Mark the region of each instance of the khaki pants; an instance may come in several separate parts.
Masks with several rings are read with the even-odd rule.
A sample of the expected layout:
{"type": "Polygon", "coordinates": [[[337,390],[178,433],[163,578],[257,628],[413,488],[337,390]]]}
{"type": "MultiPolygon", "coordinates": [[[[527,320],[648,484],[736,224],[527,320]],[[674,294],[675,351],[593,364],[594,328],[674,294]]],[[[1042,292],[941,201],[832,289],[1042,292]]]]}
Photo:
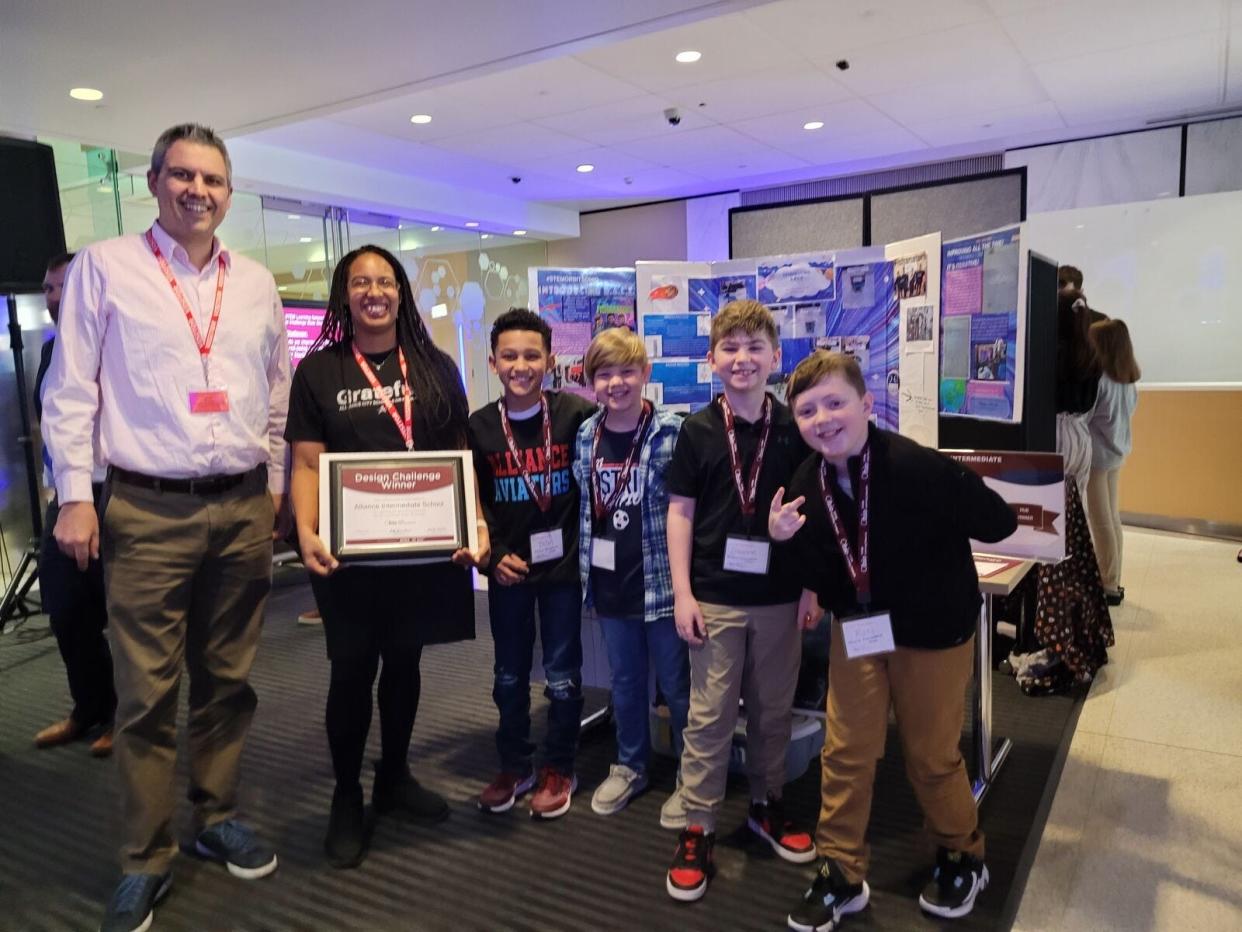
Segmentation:
{"type": "Polygon", "coordinates": [[[1119,469],[1103,470],[1091,469],[1088,483],[1087,514],[1090,531],[1105,592],[1117,593],[1119,589],[1123,549],[1123,536],[1119,510],[1118,485],[1119,469]]]}
{"type": "Polygon", "coordinates": [[[745,701],[747,724],[747,770],[752,798],[763,799],[770,793],[779,797],[786,778],[786,749],[791,735],[791,709],[801,655],[801,633],[796,621],[796,603],[736,608],[700,602],[707,634],[706,644],[690,650],[690,703],[681,764],[682,790],[689,823],[703,826],[708,833],[715,829],[715,814],[724,798],[731,745],[738,716],[739,697],[745,701]]]}
{"type": "Polygon", "coordinates": [[[115,722],[115,754],[120,771],[123,808],[122,870],[127,873],[166,871],[178,848],[172,834],[178,695],[183,663],[189,674],[188,740],[190,771],[190,793],[196,830],[233,817],[240,757],[257,699],[247,680],[260,635],[263,611],[271,583],[273,509],[261,470],[230,492],[212,496],[159,492],[112,481],[103,521],[103,556],[118,704],[115,722]]]}
{"type": "Polygon", "coordinates": [[[934,844],[983,858],[984,840],[978,830],[977,811],[960,749],[966,690],[973,672],[974,640],[945,650],[896,649],[893,653],[851,660],[846,658],[840,621],[832,622],[826,738],[821,758],[821,810],[815,836],[819,855],[836,860],[848,882],[857,883],[866,878],[870,852],[865,838],[870,815],[876,764],[884,753],[890,702],[895,712],[908,777],[924,815],[925,828],[934,844]]]}

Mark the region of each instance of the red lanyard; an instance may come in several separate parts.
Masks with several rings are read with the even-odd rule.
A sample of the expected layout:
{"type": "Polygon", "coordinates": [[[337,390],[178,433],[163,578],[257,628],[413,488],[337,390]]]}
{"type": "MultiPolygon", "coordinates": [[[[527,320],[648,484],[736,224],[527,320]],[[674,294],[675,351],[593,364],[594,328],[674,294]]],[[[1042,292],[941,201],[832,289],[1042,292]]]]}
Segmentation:
{"type": "Polygon", "coordinates": [[[180,304],[189,325],[203,367],[205,382],[207,378],[207,361],[214,341],[221,309],[225,278],[225,262],[223,254],[218,256],[218,268],[214,304],[206,339],[203,338],[193,312],[170,266],[159,247],[152,230],[148,229],[145,235],[146,240],[156,259],[170,287],[180,304]]]}
{"type": "Polygon", "coordinates": [[[402,379],[404,399],[403,410],[404,417],[398,415],[396,408],[391,399],[383,393],[383,388],[369,363],[354,343],[352,347],[355,359],[370,385],[373,391],[396,426],[408,450],[414,450],[414,440],[412,416],[412,402],[409,384],[406,360],[400,346],[396,347],[402,379]]]}
{"type": "Polygon", "coordinates": [[[848,571],[857,593],[859,604],[865,607],[869,604],[871,595],[871,576],[869,562],[869,501],[870,479],[870,447],[867,443],[862,453],[860,479],[858,491],[858,535],[857,558],[846,533],[844,525],[828,485],[826,461],[820,460],[819,482],[825,506],[848,571]]]}
{"type": "Polygon", "coordinates": [[[596,520],[601,519],[614,508],[628,484],[630,475],[639,458],[639,452],[644,436],[653,414],[653,407],[650,402],[644,401],[642,413],[633,438],[631,446],[617,479],[611,496],[606,501],[601,494],[600,474],[602,463],[599,453],[599,446],[604,426],[605,417],[602,413],[594,435],[591,460],[592,468],[591,481],[593,505],[596,520]]]}
{"type": "Polygon", "coordinates": [[[552,449],[551,432],[548,397],[541,393],[542,417],[542,443],[544,455],[543,485],[542,490],[536,488],[531,472],[526,467],[524,457],[517,447],[503,400],[498,401],[498,406],[502,428],[509,451],[517,464],[523,479],[532,498],[541,512],[546,514],[551,507],[552,493],[552,449]]]}
{"type": "Polygon", "coordinates": [[[726,396],[722,394],[719,399],[724,420],[733,477],[743,515],[750,518],[756,511],[757,487],[770,433],[772,418],[772,400],[770,395],[765,394],[762,411],[763,425],[748,480],[744,483],[741,459],[736,436],[735,417],[726,396]]]}

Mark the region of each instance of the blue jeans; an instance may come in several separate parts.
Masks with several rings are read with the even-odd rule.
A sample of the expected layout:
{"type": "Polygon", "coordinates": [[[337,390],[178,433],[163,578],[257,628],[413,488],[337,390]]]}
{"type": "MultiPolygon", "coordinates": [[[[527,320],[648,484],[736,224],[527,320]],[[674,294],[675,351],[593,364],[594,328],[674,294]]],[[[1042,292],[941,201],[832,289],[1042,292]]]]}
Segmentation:
{"type": "Polygon", "coordinates": [[[546,763],[565,775],[572,775],[584,701],[582,691],[581,584],[521,583],[506,587],[493,582],[489,587],[489,615],[495,653],[493,698],[500,718],[496,741],[503,771],[517,773],[530,773],[535,746],[530,741],[530,676],[535,638],[535,609],[538,604],[539,632],[546,682],[544,694],[549,700],[545,754],[546,763]]]}
{"type": "Polygon", "coordinates": [[[687,645],[677,634],[673,618],[667,617],[651,622],[635,619],[600,617],[599,621],[605,641],[611,673],[611,692],[618,753],[618,762],[639,773],[646,772],[651,744],[649,712],[649,660],[661,692],[668,704],[674,749],[679,760],[682,752],[682,732],[686,724],[689,705],[689,671],[687,645]]]}

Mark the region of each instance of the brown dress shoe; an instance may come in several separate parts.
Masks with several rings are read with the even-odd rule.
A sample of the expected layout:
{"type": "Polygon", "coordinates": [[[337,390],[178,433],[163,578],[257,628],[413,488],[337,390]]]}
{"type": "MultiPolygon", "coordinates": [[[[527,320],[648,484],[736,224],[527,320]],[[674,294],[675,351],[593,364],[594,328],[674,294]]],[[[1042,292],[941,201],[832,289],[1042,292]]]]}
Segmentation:
{"type": "Polygon", "coordinates": [[[38,732],[34,739],[35,746],[42,749],[58,746],[72,742],[81,736],[82,730],[78,724],[70,717],[50,725],[38,732]]]}
{"type": "Polygon", "coordinates": [[[113,730],[110,728],[104,732],[91,744],[89,749],[91,756],[98,758],[103,758],[111,756],[113,751],[113,730]]]}

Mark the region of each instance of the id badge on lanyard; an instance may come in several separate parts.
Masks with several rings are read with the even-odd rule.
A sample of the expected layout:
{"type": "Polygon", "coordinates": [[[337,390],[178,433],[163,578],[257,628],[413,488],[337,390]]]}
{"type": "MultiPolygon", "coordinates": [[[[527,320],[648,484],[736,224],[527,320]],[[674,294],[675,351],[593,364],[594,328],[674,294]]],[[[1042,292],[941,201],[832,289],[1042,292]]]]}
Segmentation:
{"type": "MultiPolygon", "coordinates": [[[[770,436],[773,406],[771,396],[765,394],[762,412],[762,428],[749,476],[744,479],[741,458],[737,441],[735,417],[727,397],[723,394],[719,400],[724,421],[732,475],[742,513],[749,526],[756,512],[757,488],[770,436]]],[[[751,535],[731,534],[726,537],[723,567],[726,571],[760,575],[767,575],[770,566],[771,544],[769,538],[751,535]]]]}
{"type": "MultiPolygon", "coordinates": [[[[618,472],[612,494],[606,500],[602,494],[600,478],[600,467],[602,463],[599,450],[605,419],[602,415],[596,427],[592,447],[590,486],[591,486],[593,525],[604,520],[608,513],[614,510],[628,486],[631,473],[639,461],[644,436],[654,414],[654,405],[644,400],[642,412],[622,468],[618,472]]],[[[590,565],[594,568],[611,572],[616,572],[616,540],[592,534],[590,545],[590,565]]]]}
{"type": "MultiPolygon", "coordinates": [[[[538,488],[521,452],[517,446],[503,399],[498,403],[498,407],[502,429],[510,455],[517,464],[529,495],[545,518],[550,510],[552,498],[552,446],[549,401],[545,393],[541,398],[542,437],[541,442],[544,458],[542,477],[543,481],[542,488],[538,488]]],[[[530,534],[530,551],[532,564],[561,559],[564,555],[564,532],[559,527],[530,534]]]]}

